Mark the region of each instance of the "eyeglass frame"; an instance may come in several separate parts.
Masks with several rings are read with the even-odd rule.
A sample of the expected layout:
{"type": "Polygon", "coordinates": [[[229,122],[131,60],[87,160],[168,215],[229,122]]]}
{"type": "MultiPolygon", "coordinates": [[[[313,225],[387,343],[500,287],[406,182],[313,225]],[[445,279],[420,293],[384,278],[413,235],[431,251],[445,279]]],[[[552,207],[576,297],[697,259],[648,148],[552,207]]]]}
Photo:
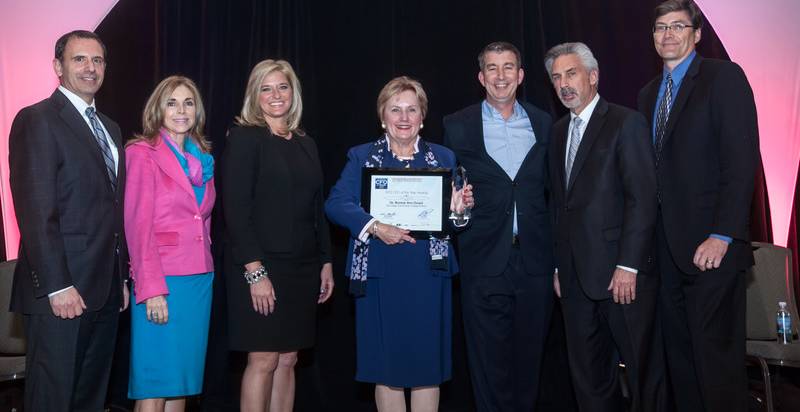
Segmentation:
{"type": "Polygon", "coordinates": [[[669,24],[657,24],[653,26],[652,30],[653,34],[665,34],[670,31],[676,34],[680,34],[687,28],[694,28],[694,25],[688,24],[681,22],[676,22],[669,24]]]}

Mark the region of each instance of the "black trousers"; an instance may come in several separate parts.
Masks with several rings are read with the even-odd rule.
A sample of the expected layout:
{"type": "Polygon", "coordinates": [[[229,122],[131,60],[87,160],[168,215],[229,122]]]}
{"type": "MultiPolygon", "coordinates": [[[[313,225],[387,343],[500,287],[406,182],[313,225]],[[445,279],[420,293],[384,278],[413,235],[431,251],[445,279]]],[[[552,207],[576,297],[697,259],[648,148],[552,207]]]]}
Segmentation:
{"type": "Polygon", "coordinates": [[[660,332],[656,318],[659,282],[657,274],[640,272],[636,281],[636,300],[630,304],[613,303],[613,299],[593,300],[586,295],[574,275],[568,285],[562,282],[562,291],[569,290],[561,300],[564,319],[570,370],[580,411],[617,412],[626,410],[621,390],[618,362],[622,360],[626,368],[631,400],[630,410],[638,412],[667,411],[667,401],[663,357],[660,332]]]}
{"type": "Polygon", "coordinates": [[[64,320],[52,314],[32,314],[23,316],[26,335],[26,351],[25,411],[34,412],[86,411],[95,412],[104,410],[106,393],[114,350],[121,299],[121,290],[118,273],[114,273],[114,277],[106,304],[99,311],[85,312],[78,318],[64,320]]]}
{"type": "Polygon", "coordinates": [[[462,271],[462,304],[470,372],[477,412],[531,412],[536,404],[544,344],[548,333],[553,303],[552,276],[531,276],[525,272],[519,250],[513,247],[507,267],[499,276],[487,277],[464,276],[462,271]]]}
{"type": "Polygon", "coordinates": [[[746,290],[744,271],[723,271],[717,268],[698,275],[683,273],[675,263],[669,251],[664,232],[663,221],[659,216],[657,227],[658,258],[662,281],[660,296],[660,310],[669,378],[676,409],[681,412],[708,411],[747,411],[747,379],[745,365],[745,330],[746,290]]]}

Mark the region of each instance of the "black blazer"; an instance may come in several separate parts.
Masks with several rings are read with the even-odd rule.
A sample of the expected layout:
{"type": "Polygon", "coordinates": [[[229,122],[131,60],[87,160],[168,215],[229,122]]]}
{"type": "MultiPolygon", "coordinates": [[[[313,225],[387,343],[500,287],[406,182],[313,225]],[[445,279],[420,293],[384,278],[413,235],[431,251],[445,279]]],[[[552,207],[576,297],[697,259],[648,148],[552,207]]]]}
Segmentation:
{"type": "MultiPolygon", "coordinates": [[[[292,166],[282,157],[275,145],[280,143],[266,127],[235,127],[230,130],[221,165],[223,185],[221,189],[227,234],[231,245],[234,263],[241,265],[258,260],[264,262],[269,254],[290,253],[294,244],[293,215],[291,192],[292,166]]],[[[312,138],[295,134],[292,138],[298,140],[305,151],[312,160],[321,183],[315,198],[317,240],[322,263],[330,262],[330,237],[328,224],[323,211],[322,171],[316,145],[312,138]]]]}
{"type": "MultiPolygon", "coordinates": [[[[646,121],[641,114],[621,106],[609,103],[600,98],[586,128],[573,164],[569,184],[565,183],[565,164],[570,116],[566,116],[555,123],[550,147],[549,166],[553,195],[553,205],[556,239],[556,253],[561,285],[575,285],[573,277],[577,276],[585,293],[592,299],[606,299],[612,295],[607,289],[616,265],[621,265],[636,269],[644,275],[652,263],[650,256],[657,207],[654,157],[646,121]]],[[[568,288],[562,286],[562,297],[569,293],[568,288]]]]}
{"type": "MultiPolygon", "coordinates": [[[[700,274],[692,261],[696,249],[712,232],[734,238],[721,265],[721,269],[738,270],[751,266],[754,262],[749,241],[749,217],[759,150],[757,116],[752,90],[742,69],[734,63],[715,59],[706,59],[697,54],[690,66],[677,94],[670,113],[657,172],[658,186],[661,193],[661,208],[669,249],[678,267],[685,273],[700,274]]],[[[638,108],[652,123],[658,91],[662,76],[658,75],[639,92],[638,108]]]]}
{"type": "Polygon", "coordinates": [[[552,122],[550,115],[527,103],[522,104],[532,122],[536,141],[523,162],[515,178],[511,179],[486,151],[483,134],[481,108],[480,104],[470,106],[444,118],[444,145],[455,152],[458,162],[466,168],[468,182],[473,185],[475,204],[469,226],[458,234],[459,259],[462,274],[468,276],[498,276],[506,268],[512,245],[514,205],[516,201],[520,246],[526,271],[534,275],[552,275],[554,267],[550,216],[548,206],[547,150],[552,122]]]}
{"type": "Polygon", "coordinates": [[[99,310],[106,303],[112,284],[115,260],[121,277],[127,277],[128,260],[123,229],[123,197],[125,189],[125,165],[124,148],[119,125],[101,113],[97,114],[117,146],[119,157],[116,192],[112,190],[101,151],[89,126],[64,94],[57,90],[49,98],[21,110],[13,121],[9,141],[10,182],[21,240],[11,299],[11,309],[18,312],[40,314],[51,313],[48,294],[71,285],[75,286],[90,311],[99,310]]]}

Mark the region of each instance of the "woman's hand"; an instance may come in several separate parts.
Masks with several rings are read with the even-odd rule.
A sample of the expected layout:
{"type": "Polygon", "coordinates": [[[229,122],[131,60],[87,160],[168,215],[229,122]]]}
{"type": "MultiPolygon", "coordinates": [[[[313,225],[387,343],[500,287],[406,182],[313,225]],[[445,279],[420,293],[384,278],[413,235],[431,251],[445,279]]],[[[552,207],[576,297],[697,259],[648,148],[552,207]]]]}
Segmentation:
{"type": "Polygon", "coordinates": [[[168,311],[167,302],[164,295],[161,295],[152,297],[145,300],[147,320],[156,324],[166,324],[168,321],[168,311]]]}
{"type": "Polygon", "coordinates": [[[250,286],[250,292],[254,310],[259,313],[266,316],[273,312],[274,312],[276,304],[276,296],[274,288],[269,278],[265,277],[250,286]]]}
{"type": "Polygon", "coordinates": [[[322,267],[320,274],[320,288],[318,302],[320,304],[326,302],[332,295],[334,287],[334,283],[332,269],[332,263],[325,263],[322,267]]]}
{"type": "Polygon", "coordinates": [[[378,237],[382,241],[388,245],[392,245],[407,242],[414,244],[417,241],[409,235],[410,231],[394,226],[377,222],[375,225],[375,230],[373,235],[378,237]]]}
{"type": "Polygon", "coordinates": [[[458,214],[463,214],[465,209],[474,207],[474,199],[471,184],[468,184],[460,190],[455,190],[455,186],[452,184],[452,192],[451,199],[450,210],[458,214]]]}
{"type": "MultiPolygon", "coordinates": [[[[276,304],[276,296],[274,288],[270,280],[266,275],[257,282],[250,285],[250,290],[251,298],[254,310],[259,313],[266,316],[273,312],[274,312],[276,304]]],[[[254,261],[244,265],[247,272],[253,272],[264,266],[261,261],[254,261]]]]}

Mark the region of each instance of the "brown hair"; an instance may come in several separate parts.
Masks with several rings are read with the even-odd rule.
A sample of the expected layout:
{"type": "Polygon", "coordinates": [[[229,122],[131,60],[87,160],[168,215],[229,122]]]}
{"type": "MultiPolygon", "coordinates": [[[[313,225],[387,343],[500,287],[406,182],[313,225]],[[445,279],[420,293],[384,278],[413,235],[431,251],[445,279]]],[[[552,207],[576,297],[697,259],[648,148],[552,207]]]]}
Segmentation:
{"type": "Polygon", "coordinates": [[[701,29],[704,21],[703,15],[699,8],[693,0],[667,0],[660,4],[655,8],[653,21],[657,20],[660,17],[669,13],[674,12],[685,11],[689,16],[692,25],[695,30],[701,29]]]}
{"type": "Polygon", "coordinates": [[[210,153],[211,146],[203,134],[206,119],[204,108],[198,88],[192,80],[183,76],[170,76],[161,81],[149,97],[142,114],[142,132],[126,144],[130,145],[142,140],[154,146],[164,122],[164,112],[167,102],[174,91],[181,86],[188,88],[193,95],[195,103],[195,121],[193,127],[187,132],[203,152],[210,153]]]}

